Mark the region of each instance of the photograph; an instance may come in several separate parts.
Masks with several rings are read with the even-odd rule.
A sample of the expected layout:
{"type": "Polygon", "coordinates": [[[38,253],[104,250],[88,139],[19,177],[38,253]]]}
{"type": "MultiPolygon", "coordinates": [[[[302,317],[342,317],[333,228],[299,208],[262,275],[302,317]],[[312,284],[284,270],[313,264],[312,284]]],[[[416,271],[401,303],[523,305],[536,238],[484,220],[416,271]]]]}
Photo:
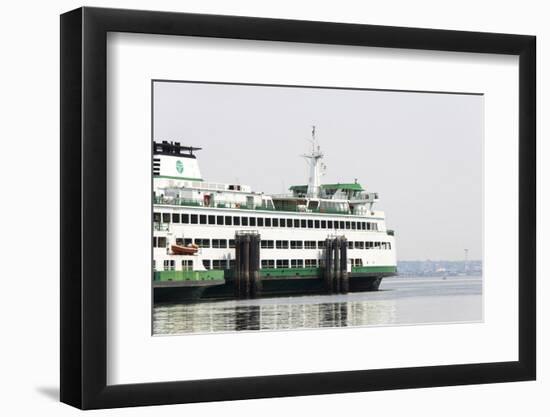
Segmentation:
{"type": "Polygon", "coordinates": [[[484,94],[473,92],[410,91],[312,86],[225,83],[210,81],[152,79],[152,144],[151,179],[152,189],[152,333],[159,336],[252,331],[282,331],[329,328],[470,323],[483,321],[483,174],[484,94]]]}

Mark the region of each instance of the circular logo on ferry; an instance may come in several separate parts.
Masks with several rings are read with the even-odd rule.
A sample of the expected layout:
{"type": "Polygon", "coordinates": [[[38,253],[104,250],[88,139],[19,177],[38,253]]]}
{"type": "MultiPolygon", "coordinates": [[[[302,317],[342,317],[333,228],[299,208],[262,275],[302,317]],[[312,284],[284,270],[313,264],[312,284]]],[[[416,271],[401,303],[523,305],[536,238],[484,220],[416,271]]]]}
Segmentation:
{"type": "Polygon", "coordinates": [[[182,173],[184,168],[183,164],[179,159],[176,163],[176,168],[178,173],[180,174],[182,173]]]}

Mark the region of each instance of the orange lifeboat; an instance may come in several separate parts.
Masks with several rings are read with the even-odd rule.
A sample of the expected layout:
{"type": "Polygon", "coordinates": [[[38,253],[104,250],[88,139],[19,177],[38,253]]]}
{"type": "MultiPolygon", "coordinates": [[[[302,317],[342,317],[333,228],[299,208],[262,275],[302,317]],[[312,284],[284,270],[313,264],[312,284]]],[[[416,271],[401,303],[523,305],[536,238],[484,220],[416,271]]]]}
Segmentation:
{"type": "Polygon", "coordinates": [[[186,246],[176,245],[171,245],[171,249],[174,255],[195,255],[198,251],[199,247],[195,244],[190,244],[186,246]]]}

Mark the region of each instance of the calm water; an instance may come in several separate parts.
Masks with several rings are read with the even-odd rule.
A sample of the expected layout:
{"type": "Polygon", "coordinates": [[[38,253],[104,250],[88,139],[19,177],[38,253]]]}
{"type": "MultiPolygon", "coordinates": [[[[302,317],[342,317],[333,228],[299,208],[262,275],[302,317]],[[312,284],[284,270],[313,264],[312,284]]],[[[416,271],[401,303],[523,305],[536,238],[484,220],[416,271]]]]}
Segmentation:
{"type": "Polygon", "coordinates": [[[153,332],[158,335],[262,330],[279,330],[333,327],[367,326],[482,321],[482,277],[450,277],[445,279],[436,277],[396,277],[383,279],[379,292],[354,293],[343,295],[324,295],[204,302],[192,304],[161,304],[154,307],[153,316],[153,332]]]}

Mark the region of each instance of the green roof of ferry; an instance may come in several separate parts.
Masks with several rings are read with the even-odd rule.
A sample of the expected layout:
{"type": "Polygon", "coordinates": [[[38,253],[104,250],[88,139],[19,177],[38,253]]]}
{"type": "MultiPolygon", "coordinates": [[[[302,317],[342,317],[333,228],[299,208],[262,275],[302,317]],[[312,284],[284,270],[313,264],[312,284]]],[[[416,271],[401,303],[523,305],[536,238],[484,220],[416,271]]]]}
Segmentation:
{"type": "MultiPolygon", "coordinates": [[[[358,183],[337,183],[335,184],[322,184],[321,187],[322,189],[331,190],[335,190],[340,189],[346,191],[364,191],[363,187],[358,183]]],[[[290,191],[307,192],[307,185],[294,185],[290,187],[290,191]]]]}

